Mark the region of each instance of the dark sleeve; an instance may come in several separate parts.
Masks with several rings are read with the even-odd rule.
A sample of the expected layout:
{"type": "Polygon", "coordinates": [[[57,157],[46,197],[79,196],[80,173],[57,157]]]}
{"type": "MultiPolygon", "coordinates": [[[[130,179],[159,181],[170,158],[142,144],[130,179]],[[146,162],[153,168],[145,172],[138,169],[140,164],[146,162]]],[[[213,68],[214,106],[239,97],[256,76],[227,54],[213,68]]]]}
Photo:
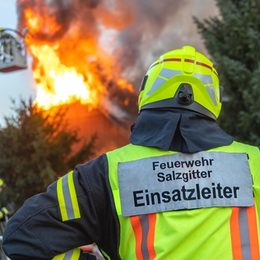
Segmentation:
{"type": "Polygon", "coordinates": [[[9,221],[4,235],[3,248],[7,255],[12,259],[50,259],[59,254],[70,250],[77,247],[95,242],[98,246],[114,259],[117,259],[118,245],[118,220],[115,213],[114,205],[108,179],[108,168],[106,155],[103,155],[98,158],[85,164],[78,165],[72,173],[66,175],[56,182],[49,186],[47,192],[36,195],[27,200],[24,204],[9,221]]]}

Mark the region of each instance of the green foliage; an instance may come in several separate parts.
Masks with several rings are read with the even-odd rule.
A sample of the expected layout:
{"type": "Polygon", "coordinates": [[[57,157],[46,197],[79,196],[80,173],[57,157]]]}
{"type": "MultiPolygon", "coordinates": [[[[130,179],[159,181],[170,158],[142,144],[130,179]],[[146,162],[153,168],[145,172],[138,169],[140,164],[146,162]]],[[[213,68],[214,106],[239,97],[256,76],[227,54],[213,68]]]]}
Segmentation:
{"type": "Polygon", "coordinates": [[[202,34],[206,48],[210,54],[219,73],[221,85],[224,87],[224,93],[227,101],[223,103],[223,109],[220,122],[224,129],[241,141],[247,142],[256,145],[260,146],[260,14],[260,0],[246,0],[242,1],[236,0],[215,0],[218,7],[220,16],[215,17],[200,21],[196,17],[195,19],[199,32],[202,34]]]}
{"type": "Polygon", "coordinates": [[[29,102],[21,101],[19,105],[14,108],[15,116],[5,117],[5,126],[0,129],[0,176],[4,179],[7,186],[1,200],[6,200],[14,202],[17,208],[27,198],[37,193],[44,191],[49,184],[75,166],[76,164],[88,159],[92,154],[95,137],[91,138],[90,142],[83,145],[76,154],[72,154],[72,146],[80,141],[75,131],[68,130],[64,118],[66,112],[64,109],[53,112],[47,112],[40,109],[30,101],[29,102]]]}

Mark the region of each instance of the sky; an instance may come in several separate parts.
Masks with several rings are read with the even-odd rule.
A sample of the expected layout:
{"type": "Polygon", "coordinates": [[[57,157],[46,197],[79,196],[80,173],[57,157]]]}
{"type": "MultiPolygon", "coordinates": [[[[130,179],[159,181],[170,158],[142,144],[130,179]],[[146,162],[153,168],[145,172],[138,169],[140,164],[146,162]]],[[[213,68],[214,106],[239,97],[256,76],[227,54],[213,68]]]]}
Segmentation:
{"type": "MultiPolygon", "coordinates": [[[[10,116],[12,112],[12,99],[17,100],[21,98],[28,99],[30,97],[34,98],[35,95],[32,71],[29,63],[29,68],[25,70],[17,71],[19,72],[3,73],[0,72],[0,125],[2,125],[4,121],[4,116],[10,116]]],[[[16,0],[0,0],[0,27],[5,28],[16,29],[17,22],[16,7],[16,0]]]]}

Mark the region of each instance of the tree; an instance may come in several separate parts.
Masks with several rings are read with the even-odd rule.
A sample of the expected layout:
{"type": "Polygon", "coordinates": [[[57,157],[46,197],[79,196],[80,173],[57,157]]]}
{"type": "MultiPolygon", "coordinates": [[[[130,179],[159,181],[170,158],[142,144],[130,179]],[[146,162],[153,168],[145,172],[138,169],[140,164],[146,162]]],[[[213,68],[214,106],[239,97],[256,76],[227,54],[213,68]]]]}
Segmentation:
{"type": "Polygon", "coordinates": [[[87,159],[92,154],[95,137],[91,137],[89,143],[84,143],[77,153],[72,154],[72,149],[73,145],[80,141],[76,131],[68,130],[64,118],[66,112],[63,108],[53,112],[45,111],[34,105],[32,101],[26,102],[22,100],[18,106],[14,103],[14,115],[9,117],[5,117],[5,126],[0,129],[0,175],[5,181],[7,187],[1,199],[2,201],[10,201],[14,202],[16,207],[20,205],[25,199],[37,193],[44,191],[49,184],[74,167],[76,163],[79,163],[87,159]]]}
{"type": "Polygon", "coordinates": [[[221,85],[224,87],[224,96],[226,100],[224,103],[222,114],[220,118],[220,123],[227,131],[238,139],[256,145],[260,146],[260,14],[260,0],[246,0],[242,1],[236,0],[215,0],[219,10],[219,16],[200,21],[196,17],[195,19],[199,32],[202,34],[206,48],[212,57],[219,73],[221,85]]]}

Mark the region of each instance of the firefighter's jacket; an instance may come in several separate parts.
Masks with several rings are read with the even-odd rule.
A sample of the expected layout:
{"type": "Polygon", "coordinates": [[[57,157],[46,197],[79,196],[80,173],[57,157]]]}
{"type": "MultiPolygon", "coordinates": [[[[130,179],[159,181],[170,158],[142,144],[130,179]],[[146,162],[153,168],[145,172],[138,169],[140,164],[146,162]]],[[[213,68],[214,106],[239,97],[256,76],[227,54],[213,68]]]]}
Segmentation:
{"type": "Polygon", "coordinates": [[[73,170],[48,187],[47,193],[38,194],[27,200],[11,219],[4,235],[4,251],[13,259],[50,259],[62,253],[59,259],[76,259],[80,257],[78,247],[95,242],[99,247],[106,258],[111,259],[217,259],[259,259],[259,242],[260,178],[260,154],[258,148],[236,142],[213,122],[191,112],[155,111],[146,111],[141,113],[133,127],[130,144],[105,154],[87,163],[79,165],[73,170]]]}

